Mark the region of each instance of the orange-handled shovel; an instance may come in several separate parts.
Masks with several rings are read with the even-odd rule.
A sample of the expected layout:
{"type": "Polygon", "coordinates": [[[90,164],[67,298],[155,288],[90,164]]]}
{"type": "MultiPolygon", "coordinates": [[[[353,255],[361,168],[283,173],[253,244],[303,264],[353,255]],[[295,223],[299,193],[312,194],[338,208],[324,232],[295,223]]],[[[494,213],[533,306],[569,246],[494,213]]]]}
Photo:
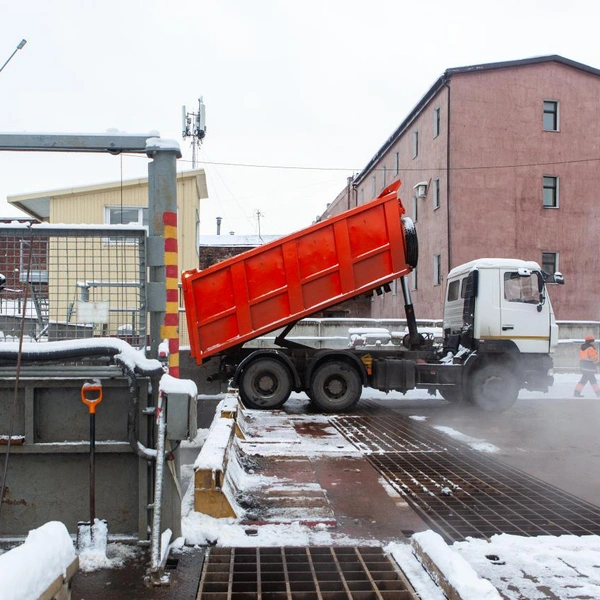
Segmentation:
{"type": "Polygon", "coordinates": [[[88,407],[90,418],[90,456],[89,499],[90,519],[90,523],[80,522],[78,525],[78,532],[83,534],[81,538],[87,537],[85,534],[89,532],[89,543],[93,542],[93,537],[95,521],[95,419],[97,406],[102,400],[103,396],[102,385],[97,379],[92,382],[88,382],[84,383],[81,389],[81,400],[88,407]]]}

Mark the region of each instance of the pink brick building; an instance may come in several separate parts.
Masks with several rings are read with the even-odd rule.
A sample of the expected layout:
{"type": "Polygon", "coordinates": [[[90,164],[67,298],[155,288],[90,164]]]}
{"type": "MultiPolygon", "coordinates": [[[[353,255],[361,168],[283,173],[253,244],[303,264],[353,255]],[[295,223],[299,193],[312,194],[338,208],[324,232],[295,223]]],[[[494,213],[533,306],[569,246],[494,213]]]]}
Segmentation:
{"type": "MultiPolygon", "coordinates": [[[[322,219],[370,200],[392,181],[402,179],[400,194],[408,215],[416,222],[420,245],[419,267],[411,277],[411,288],[418,318],[441,318],[446,275],[452,267],[479,257],[512,257],[538,261],[548,271],[561,270],[566,280],[565,286],[551,286],[550,292],[558,320],[600,320],[600,255],[596,241],[600,225],[600,70],[554,55],[521,60],[447,69],[361,171],[329,206],[322,219]]],[[[403,317],[402,294],[399,286],[386,295],[372,299],[371,312],[372,317],[403,317]]]]}

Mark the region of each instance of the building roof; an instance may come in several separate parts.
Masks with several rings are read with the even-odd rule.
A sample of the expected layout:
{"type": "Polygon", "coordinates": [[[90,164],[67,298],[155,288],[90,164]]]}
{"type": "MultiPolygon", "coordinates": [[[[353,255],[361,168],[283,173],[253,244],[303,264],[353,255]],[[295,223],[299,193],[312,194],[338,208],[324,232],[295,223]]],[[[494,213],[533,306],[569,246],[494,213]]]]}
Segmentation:
{"type": "Polygon", "coordinates": [[[280,238],[283,235],[242,235],[229,234],[225,235],[202,235],[199,239],[199,247],[245,247],[252,248],[257,247],[280,238]]]}
{"type": "MultiPolygon", "coordinates": [[[[48,219],[50,215],[50,202],[52,198],[72,196],[77,197],[87,193],[142,186],[148,187],[148,178],[142,178],[120,181],[38,192],[29,194],[8,196],[7,201],[29,215],[40,220],[48,219]]],[[[204,169],[177,172],[177,181],[196,178],[199,198],[208,198],[208,194],[204,169]]]]}
{"type": "Polygon", "coordinates": [[[600,70],[558,55],[546,55],[537,57],[508,61],[467,66],[446,69],[443,73],[428,90],[398,127],[384,143],[359,174],[354,179],[353,185],[358,184],[371,170],[374,166],[412,123],[430,101],[453,76],[502,69],[519,67],[551,62],[559,63],[569,67],[583,71],[593,75],[600,76],[600,70]]]}

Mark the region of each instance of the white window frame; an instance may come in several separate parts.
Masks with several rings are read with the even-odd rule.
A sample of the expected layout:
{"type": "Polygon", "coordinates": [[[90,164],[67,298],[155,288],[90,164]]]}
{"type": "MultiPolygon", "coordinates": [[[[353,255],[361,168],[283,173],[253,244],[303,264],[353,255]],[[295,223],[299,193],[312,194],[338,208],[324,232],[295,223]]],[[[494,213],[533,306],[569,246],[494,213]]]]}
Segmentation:
{"type": "Polygon", "coordinates": [[[125,225],[129,224],[138,225],[144,225],[144,212],[145,210],[147,215],[149,210],[147,206],[131,206],[109,205],[105,205],[104,210],[104,224],[107,225],[117,224],[121,224],[121,223],[111,223],[110,218],[111,210],[137,210],[138,216],[137,221],[131,221],[127,223],[122,223],[125,225]]]}
{"type": "Polygon", "coordinates": [[[415,159],[418,157],[419,153],[419,132],[418,130],[414,130],[412,136],[412,158],[415,159]]]}
{"type": "Polygon", "coordinates": [[[412,272],[411,273],[411,286],[412,290],[417,290],[418,288],[418,272],[417,268],[413,268],[412,272]]]}
{"type": "Polygon", "coordinates": [[[434,139],[438,137],[440,133],[441,117],[441,108],[438,106],[434,108],[433,119],[433,137],[434,139]]]}
{"type": "Polygon", "coordinates": [[[400,162],[399,151],[396,151],[395,154],[395,175],[397,175],[399,174],[400,166],[400,162]]]}
{"type": "Polygon", "coordinates": [[[432,196],[433,204],[433,209],[436,210],[440,208],[441,204],[441,195],[440,178],[433,178],[433,192],[432,196]]]}
{"type": "Polygon", "coordinates": [[[376,174],[372,175],[372,198],[375,198],[377,194],[377,189],[376,184],[377,186],[376,179],[376,174]]]}
{"type": "Polygon", "coordinates": [[[550,250],[545,250],[547,251],[542,251],[542,258],[541,262],[542,270],[544,267],[544,261],[543,259],[544,255],[554,255],[554,271],[549,274],[553,274],[560,271],[559,264],[559,252],[550,250]]]}
{"type": "Polygon", "coordinates": [[[558,100],[550,99],[543,99],[543,131],[548,132],[560,132],[560,105],[558,100]],[[547,128],[545,123],[546,115],[553,115],[555,124],[554,128],[547,128]],[[553,104],[555,110],[551,112],[546,110],[546,103],[553,104]]]}
{"type": "Polygon", "coordinates": [[[543,175],[542,180],[542,205],[544,209],[558,209],[560,205],[559,201],[560,197],[560,185],[559,177],[555,175],[543,175]],[[547,205],[545,201],[545,193],[546,189],[550,190],[554,189],[554,196],[555,202],[551,205],[547,205]],[[556,184],[552,187],[546,186],[546,179],[553,179],[556,184]]]}
{"type": "Polygon", "coordinates": [[[436,254],[433,258],[433,280],[434,286],[442,285],[441,257],[441,254],[436,254]]]}

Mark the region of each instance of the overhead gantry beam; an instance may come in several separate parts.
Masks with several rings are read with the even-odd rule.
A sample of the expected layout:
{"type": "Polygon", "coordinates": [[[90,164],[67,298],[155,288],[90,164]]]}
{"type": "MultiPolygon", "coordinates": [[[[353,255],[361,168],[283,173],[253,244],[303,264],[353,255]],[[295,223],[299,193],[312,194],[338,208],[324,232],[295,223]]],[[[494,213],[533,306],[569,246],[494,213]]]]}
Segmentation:
{"type": "Polygon", "coordinates": [[[170,352],[169,360],[170,374],[179,378],[178,292],[177,224],[176,173],[176,160],[182,156],[178,141],[161,139],[158,132],[152,131],[146,134],[110,133],[0,133],[0,151],[28,151],[119,154],[125,152],[147,155],[153,161],[148,165],[149,213],[149,250],[148,263],[150,274],[147,303],[150,315],[151,353],[155,359],[158,355],[158,346],[163,340],[168,339],[170,352]]]}

